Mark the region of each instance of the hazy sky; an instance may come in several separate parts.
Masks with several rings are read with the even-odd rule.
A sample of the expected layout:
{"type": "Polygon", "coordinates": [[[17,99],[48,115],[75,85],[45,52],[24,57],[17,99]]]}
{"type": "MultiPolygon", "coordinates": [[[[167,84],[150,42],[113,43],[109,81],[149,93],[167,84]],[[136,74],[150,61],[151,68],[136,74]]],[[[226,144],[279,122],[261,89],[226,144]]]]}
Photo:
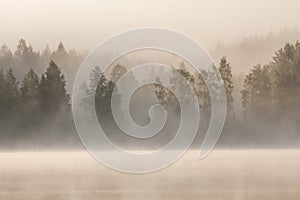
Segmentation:
{"type": "Polygon", "coordinates": [[[24,38],[27,42],[32,44],[34,48],[41,49],[48,43],[51,48],[56,48],[59,41],[64,41],[66,48],[74,48],[84,50],[89,50],[108,37],[119,32],[139,27],[149,26],[164,27],[177,30],[190,36],[206,47],[209,48],[215,44],[217,40],[228,42],[234,40],[235,38],[255,34],[265,34],[271,31],[278,31],[284,28],[296,28],[300,29],[300,1],[296,0],[190,0],[122,0],[84,0],[80,1],[72,0],[0,0],[0,44],[7,43],[13,50],[19,39],[24,38]]]}

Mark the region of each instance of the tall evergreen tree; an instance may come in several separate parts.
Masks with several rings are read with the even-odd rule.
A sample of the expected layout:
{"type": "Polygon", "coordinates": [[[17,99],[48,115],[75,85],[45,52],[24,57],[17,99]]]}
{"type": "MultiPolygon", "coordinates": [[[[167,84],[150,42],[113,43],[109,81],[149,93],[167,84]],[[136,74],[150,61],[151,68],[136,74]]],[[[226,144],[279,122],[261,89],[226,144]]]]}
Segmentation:
{"type": "Polygon", "coordinates": [[[272,68],[272,78],[274,94],[276,98],[275,102],[279,112],[283,114],[291,120],[300,119],[298,114],[300,111],[300,66],[300,44],[298,40],[295,45],[291,44],[287,44],[282,48],[276,52],[272,62],[269,64],[272,68]]]}
{"type": "Polygon", "coordinates": [[[169,109],[170,105],[170,93],[168,89],[162,86],[161,81],[162,80],[156,79],[157,84],[154,84],[155,88],[154,92],[160,104],[166,108],[167,109],[169,109]]]}
{"type": "Polygon", "coordinates": [[[110,73],[112,81],[115,83],[127,72],[127,68],[126,70],[125,66],[118,64],[112,69],[111,75],[110,73]]]}
{"type": "Polygon", "coordinates": [[[90,74],[90,89],[95,91],[95,105],[97,112],[98,116],[100,116],[106,114],[111,111],[111,96],[113,91],[114,85],[112,81],[107,79],[105,75],[100,69],[99,67],[95,67],[90,74]]]}
{"type": "Polygon", "coordinates": [[[13,69],[9,69],[6,74],[5,77],[5,89],[7,97],[14,102],[18,99],[19,96],[18,83],[14,74],[12,70],[13,69]]]}
{"type": "Polygon", "coordinates": [[[205,70],[201,70],[201,73],[198,74],[196,81],[196,90],[198,99],[200,106],[201,109],[205,112],[207,112],[210,108],[211,103],[210,102],[210,97],[209,92],[207,86],[205,82],[205,80],[207,80],[209,76],[209,72],[205,70]]]}
{"type": "Polygon", "coordinates": [[[4,116],[5,102],[5,78],[4,74],[3,69],[0,69],[0,118],[1,120],[4,116]]]}
{"type": "Polygon", "coordinates": [[[273,100],[272,91],[272,86],[270,78],[270,66],[264,66],[258,65],[254,67],[246,77],[244,81],[244,89],[241,91],[242,95],[242,105],[244,109],[244,114],[247,119],[255,119],[268,117],[268,114],[270,114],[270,109],[272,109],[272,98],[273,100]]]}
{"type": "Polygon", "coordinates": [[[0,51],[0,66],[3,70],[4,69],[8,67],[9,68],[13,68],[15,64],[15,61],[13,55],[11,51],[8,47],[8,46],[4,44],[1,48],[0,51]]]}
{"type": "Polygon", "coordinates": [[[0,79],[2,79],[2,85],[3,83],[5,84],[1,86],[5,88],[2,88],[2,107],[3,113],[5,113],[10,111],[17,105],[19,98],[19,94],[18,83],[12,70],[10,68],[5,75],[4,78],[4,83],[3,80],[3,75],[0,75],[1,76],[0,79]]]}
{"type": "Polygon", "coordinates": [[[69,110],[70,105],[69,104],[70,98],[66,91],[65,86],[65,80],[64,76],[61,72],[61,69],[51,60],[48,68],[47,69],[46,73],[42,76],[41,81],[39,88],[39,95],[41,103],[42,109],[48,111],[56,112],[60,110],[69,110]]]}
{"type": "Polygon", "coordinates": [[[227,61],[225,57],[223,57],[220,61],[219,66],[219,70],[224,83],[225,90],[226,94],[227,106],[227,117],[231,117],[230,118],[234,117],[233,97],[232,92],[233,94],[233,86],[231,69],[230,65],[227,61]]]}
{"type": "Polygon", "coordinates": [[[35,100],[37,99],[39,83],[39,78],[37,74],[32,70],[34,69],[30,69],[28,73],[24,76],[24,79],[21,88],[20,88],[22,100],[25,101],[30,101],[35,100]]]}
{"type": "Polygon", "coordinates": [[[171,88],[170,87],[171,91],[163,87],[159,84],[155,84],[155,94],[161,104],[165,106],[168,109],[179,109],[177,101],[178,102],[176,97],[171,90],[177,91],[179,96],[181,97],[188,101],[191,101],[191,98],[187,92],[187,88],[183,85],[181,81],[183,81],[181,77],[184,77],[189,83],[192,87],[195,87],[195,80],[193,76],[189,71],[185,65],[184,62],[181,62],[175,72],[171,74],[170,82],[171,88]]]}
{"type": "Polygon", "coordinates": [[[28,53],[28,48],[25,40],[24,39],[20,39],[18,44],[17,47],[17,48],[14,54],[15,56],[16,57],[20,59],[28,53]]]}
{"type": "Polygon", "coordinates": [[[96,66],[97,67],[94,67],[90,73],[89,80],[90,81],[89,86],[90,90],[93,90],[95,92],[99,83],[97,82],[99,82],[102,75],[103,75],[101,70],[100,67],[96,66]]]}

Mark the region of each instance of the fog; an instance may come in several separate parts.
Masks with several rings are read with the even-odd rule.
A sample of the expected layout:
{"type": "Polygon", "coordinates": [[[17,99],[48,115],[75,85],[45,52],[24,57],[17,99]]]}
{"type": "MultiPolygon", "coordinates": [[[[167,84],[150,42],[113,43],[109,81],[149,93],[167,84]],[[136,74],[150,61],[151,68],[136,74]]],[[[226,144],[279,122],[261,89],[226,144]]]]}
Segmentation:
{"type": "Polygon", "coordinates": [[[296,0],[288,0],[283,2],[280,0],[245,0],[241,1],[237,0],[229,0],[225,1],[213,0],[209,1],[203,0],[198,1],[194,0],[181,1],[175,0],[169,0],[163,1],[131,0],[126,2],[114,0],[110,1],[102,0],[98,1],[94,0],[80,1],[64,0],[66,1],[52,0],[41,1],[35,0],[28,0],[24,1],[10,0],[12,1],[0,0],[1,7],[0,18],[1,29],[0,34],[0,44],[5,43],[13,49],[20,38],[24,38],[32,43],[34,48],[42,50],[48,42],[52,50],[63,40],[68,49],[89,50],[95,47],[96,45],[112,35],[131,29],[139,27],[147,27],[151,26],[169,28],[183,33],[191,37],[208,49],[213,49],[216,45],[218,40],[228,44],[240,38],[249,37],[255,34],[261,35],[265,35],[271,32],[278,32],[286,28],[300,28],[299,22],[300,14],[298,10],[300,6],[300,2],[296,0]]]}
{"type": "MultiPolygon", "coordinates": [[[[235,117],[227,117],[224,130],[216,147],[221,148],[299,148],[300,140],[298,132],[299,128],[297,111],[299,107],[298,97],[299,85],[298,57],[300,53],[299,43],[287,45],[282,45],[285,41],[296,40],[299,34],[298,30],[285,30],[287,31],[272,34],[268,37],[259,37],[247,38],[227,46],[217,49],[216,54],[228,56],[228,70],[232,72],[233,76],[229,75],[224,81],[232,82],[233,88],[229,95],[234,100],[228,107],[228,113],[235,112],[235,117]],[[245,67],[245,75],[237,75],[236,63],[241,62],[245,67]],[[246,62],[259,63],[258,59],[265,59],[265,70],[258,66],[254,67],[246,62]],[[256,96],[241,96],[242,90],[246,94],[256,94],[256,96]],[[277,61],[269,58],[277,55],[277,61]],[[284,59],[291,59],[287,65],[284,59]],[[263,42],[265,48],[259,48],[263,42]],[[245,55],[241,60],[240,55],[245,55]],[[247,114],[251,118],[245,118],[247,114]],[[279,51],[282,47],[283,51],[279,51]]],[[[7,151],[14,150],[49,150],[82,149],[74,124],[70,107],[70,96],[72,89],[74,77],[83,57],[74,50],[70,52],[61,42],[57,49],[39,52],[26,44],[25,40],[20,40],[17,51],[12,52],[7,48],[2,48],[0,59],[0,85],[5,85],[0,89],[1,133],[0,148],[7,151]],[[53,75],[59,79],[52,79],[53,75]]],[[[152,143],[148,145],[148,140],[140,142],[123,133],[115,124],[110,112],[110,103],[108,91],[112,91],[109,81],[115,77],[110,74],[116,69],[117,75],[120,67],[125,72],[138,65],[149,62],[163,63],[172,66],[179,71],[182,63],[186,68],[181,69],[183,73],[193,76],[195,90],[199,93],[198,97],[200,101],[207,98],[206,87],[205,83],[199,84],[201,79],[190,64],[173,54],[161,51],[149,50],[143,50],[130,53],[118,59],[110,65],[107,71],[87,71],[86,85],[81,91],[86,95],[78,99],[82,106],[86,97],[89,103],[92,96],[90,92],[99,88],[98,97],[103,95],[104,99],[96,99],[96,108],[103,117],[97,120],[104,125],[109,137],[114,143],[129,149],[152,148],[156,149],[163,146],[172,139],[179,123],[180,115],[176,106],[169,114],[168,119],[161,136],[151,138],[152,143]],[[98,85],[103,72],[105,87],[98,85]],[[92,83],[96,88],[91,88],[92,83]]],[[[143,126],[149,123],[148,110],[152,104],[158,103],[159,99],[155,92],[158,89],[153,86],[140,88],[132,97],[130,105],[130,111],[134,121],[143,126]]],[[[198,148],[201,144],[205,135],[210,116],[210,104],[206,100],[203,105],[199,104],[202,108],[200,128],[193,147],[198,148]]],[[[131,74],[131,82],[134,85],[145,80],[140,74],[131,74]]],[[[220,60],[216,60],[216,67],[220,67],[220,60]]],[[[154,71],[149,70],[149,76],[153,75],[154,71]]],[[[178,87],[178,80],[172,85],[178,87]]]]}
{"type": "MultiPolygon", "coordinates": [[[[23,0],[0,0],[0,199],[11,200],[31,199],[60,200],[106,199],[110,200],[155,199],[203,199],[207,200],[224,199],[261,199],[266,200],[299,199],[300,177],[300,133],[300,41],[300,0],[294,0],[151,0],[130,0],[126,1],[108,0],[23,0]],[[179,31],[202,45],[214,59],[214,64],[199,75],[187,61],[171,53],[155,50],[144,50],[132,52],[117,59],[103,72],[99,66],[90,66],[75,98],[71,99],[76,73],[86,55],[100,43],[116,34],[141,27],[159,27],[179,31]],[[164,107],[168,117],[159,133],[143,140],[126,134],[117,125],[112,115],[111,97],[118,80],[127,72],[128,80],[119,89],[146,82],[145,75],[152,76],[163,71],[151,69],[145,73],[131,73],[132,68],[149,62],[170,65],[187,80],[195,92],[198,102],[193,109],[200,110],[200,118],[183,114],[180,103],[169,90],[156,84],[149,84],[136,90],[127,102],[133,122],[143,127],[150,123],[149,107],[158,103],[164,107]],[[115,171],[96,161],[85,147],[105,154],[116,163],[121,163],[127,158],[116,158],[106,142],[107,138],[114,144],[127,152],[136,153],[158,151],[176,139],[182,115],[187,122],[184,138],[166,153],[185,150],[187,146],[182,146],[193,128],[190,124],[199,123],[199,128],[193,143],[185,154],[173,164],[154,173],[135,175],[115,171]],[[225,89],[227,113],[222,133],[214,149],[205,159],[199,160],[198,155],[210,122],[212,105],[205,78],[215,86],[211,91],[217,96],[219,91],[216,82],[221,80],[225,89]],[[77,132],[71,107],[75,101],[84,115],[81,121],[84,138],[93,130],[90,121],[98,122],[105,134],[105,140],[92,140],[89,147],[84,145],[77,132]],[[217,69],[221,76],[213,79],[217,69]]],[[[196,99],[187,94],[177,76],[173,74],[167,74],[171,89],[178,88],[178,95],[186,102],[196,99]]],[[[121,96],[117,91],[114,107],[120,106],[121,96]]],[[[134,166],[147,163],[124,163],[134,166]]],[[[115,52],[106,52],[103,58],[115,52]]]]}
{"type": "Polygon", "coordinates": [[[217,150],[204,160],[198,160],[196,151],[187,152],[180,160],[171,166],[154,173],[139,175],[134,175],[117,172],[100,164],[85,152],[79,152],[9,153],[0,153],[0,179],[0,199],[27,199],[38,200],[43,199],[47,200],[52,199],[58,200],[69,199],[73,200],[94,199],[124,200],[143,199],[170,199],[174,200],[189,199],[205,199],[209,200],[222,199],[238,200],[247,199],[263,199],[267,200],[298,199],[300,186],[299,182],[300,174],[298,161],[300,152],[296,150],[281,150],[221,151],[217,150]]]}

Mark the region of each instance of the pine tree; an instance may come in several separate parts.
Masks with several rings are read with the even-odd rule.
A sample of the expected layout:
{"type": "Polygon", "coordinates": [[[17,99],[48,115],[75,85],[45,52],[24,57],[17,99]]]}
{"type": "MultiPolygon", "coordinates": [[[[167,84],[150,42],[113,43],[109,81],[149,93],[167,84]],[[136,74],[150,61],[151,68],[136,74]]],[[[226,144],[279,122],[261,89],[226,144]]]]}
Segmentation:
{"type": "Polygon", "coordinates": [[[28,73],[25,75],[21,88],[20,88],[22,100],[25,101],[30,101],[35,100],[37,99],[39,83],[39,78],[37,74],[32,70],[34,69],[30,69],[28,73]]]}
{"type": "Polygon", "coordinates": [[[89,80],[90,81],[89,86],[90,90],[93,90],[95,92],[97,88],[98,84],[98,82],[99,82],[102,75],[103,75],[101,70],[100,67],[96,66],[97,67],[94,67],[90,73],[89,80]]]}
{"type": "Polygon", "coordinates": [[[9,112],[10,111],[15,107],[17,106],[19,99],[19,94],[18,83],[12,70],[10,68],[5,75],[6,76],[1,75],[0,79],[2,79],[1,83],[2,82],[2,88],[3,86],[5,87],[1,89],[2,91],[2,101],[1,99],[2,107],[2,112],[5,113],[9,112]],[[4,82],[3,80],[4,77],[4,82]]]}
{"type": "Polygon", "coordinates": [[[256,119],[260,118],[260,119],[268,117],[268,114],[270,114],[270,110],[272,107],[272,98],[273,100],[272,91],[272,86],[270,78],[270,67],[266,65],[266,66],[261,67],[261,65],[254,66],[254,67],[246,77],[244,81],[244,89],[241,91],[242,95],[242,105],[244,109],[244,114],[247,119],[256,119]]]}
{"type": "Polygon", "coordinates": [[[210,97],[209,93],[205,80],[207,80],[209,75],[208,71],[204,70],[201,70],[201,73],[198,74],[196,82],[196,91],[198,99],[200,106],[201,109],[205,112],[207,112],[210,108],[210,97]]]}
{"type": "MultiPolygon", "coordinates": [[[[170,90],[166,88],[165,88],[159,84],[155,84],[155,94],[161,104],[168,109],[172,109],[176,110],[179,109],[178,101],[176,97],[173,93],[172,90],[177,92],[180,97],[185,99],[188,102],[192,100],[190,95],[189,95],[187,86],[186,86],[181,82],[183,81],[187,81],[194,89],[195,87],[195,80],[193,76],[188,70],[184,63],[185,62],[181,62],[176,70],[176,71],[171,74],[170,83],[171,87],[170,90]],[[181,80],[184,78],[186,80],[181,80]]],[[[156,80],[159,81],[161,80],[156,80]]]]}
{"type": "Polygon", "coordinates": [[[60,63],[58,64],[63,64],[64,67],[66,64],[67,59],[68,61],[68,54],[62,42],[60,42],[58,46],[56,51],[54,51],[52,55],[52,59],[56,62],[60,63]]]}
{"type": "Polygon", "coordinates": [[[125,66],[118,64],[112,69],[111,75],[110,73],[112,81],[115,83],[127,72],[127,68],[126,70],[125,66]]]}
{"type": "Polygon", "coordinates": [[[22,57],[28,53],[28,48],[25,40],[24,39],[20,39],[18,45],[17,44],[17,49],[14,54],[15,56],[16,57],[20,59],[22,59],[22,57]]]}
{"type": "Polygon", "coordinates": [[[106,114],[111,111],[111,98],[114,87],[115,86],[113,82],[105,77],[104,73],[102,73],[99,81],[97,87],[95,94],[95,108],[96,106],[98,116],[100,116],[104,114],[106,114]]]}
{"type": "Polygon", "coordinates": [[[51,60],[46,72],[44,75],[42,75],[40,84],[39,88],[39,92],[40,102],[43,110],[47,111],[54,112],[65,110],[69,110],[70,108],[70,103],[69,105],[70,98],[66,91],[65,86],[65,80],[64,76],[61,72],[61,69],[51,60]]]}
{"type": "Polygon", "coordinates": [[[160,104],[161,105],[165,107],[167,109],[169,109],[170,105],[169,105],[171,100],[170,98],[170,94],[171,94],[168,89],[163,86],[162,85],[161,80],[157,78],[156,81],[158,83],[154,84],[155,88],[154,92],[160,104]]]}
{"type": "Polygon", "coordinates": [[[14,66],[15,62],[13,55],[10,49],[5,44],[1,47],[0,52],[0,67],[4,68],[5,67],[12,68],[14,66]]]}
{"type": "Polygon", "coordinates": [[[299,118],[297,113],[300,111],[300,66],[300,44],[298,40],[295,45],[290,44],[286,44],[283,48],[276,52],[272,62],[269,64],[272,68],[272,78],[274,94],[276,97],[275,102],[279,112],[283,113],[287,118],[287,116],[292,120],[299,118]]]}
{"type": "Polygon", "coordinates": [[[87,103],[90,104],[92,101],[93,103],[92,98],[95,98],[95,106],[97,114],[99,117],[103,117],[109,112],[111,112],[111,98],[113,90],[115,86],[114,82],[111,80],[107,79],[105,75],[97,65],[90,73],[89,80],[90,81],[89,86],[87,97],[87,98],[82,99],[82,103],[83,105],[87,103]]]}
{"type": "Polygon", "coordinates": [[[5,100],[6,102],[5,97],[5,78],[4,73],[2,69],[0,69],[0,118],[1,120],[4,116],[5,108],[5,100]]]}
{"type": "Polygon", "coordinates": [[[50,59],[51,53],[51,51],[48,44],[47,44],[44,50],[43,51],[41,57],[42,55],[43,59],[50,59]]]}
{"type": "Polygon", "coordinates": [[[226,94],[227,108],[227,117],[231,118],[234,117],[233,98],[233,94],[232,96],[233,90],[233,86],[231,69],[230,65],[227,61],[225,57],[223,57],[220,61],[219,66],[219,70],[224,83],[225,90],[226,94]]]}
{"type": "Polygon", "coordinates": [[[11,100],[14,102],[18,99],[19,96],[18,83],[14,74],[12,70],[13,69],[9,69],[6,74],[5,77],[5,86],[6,96],[11,100]]]}

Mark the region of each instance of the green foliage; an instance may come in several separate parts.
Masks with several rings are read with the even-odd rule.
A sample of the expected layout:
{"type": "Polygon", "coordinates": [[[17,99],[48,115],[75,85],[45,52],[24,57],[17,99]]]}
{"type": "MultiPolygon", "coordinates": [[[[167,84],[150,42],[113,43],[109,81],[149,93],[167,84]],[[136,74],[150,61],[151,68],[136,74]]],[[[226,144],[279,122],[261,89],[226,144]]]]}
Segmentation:
{"type": "Polygon", "coordinates": [[[173,95],[169,90],[162,86],[161,81],[162,80],[156,79],[156,82],[159,84],[155,84],[155,94],[159,101],[159,103],[167,109],[170,109],[170,103],[168,102],[171,102],[170,95],[173,95]]]}
{"type": "Polygon", "coordinates": [[[200,107],[202,110],[206,110],[210,109],[210,97],[209,92],[207,86],[205,82],[205,80],[208,80],[209,74],[209,72],[204,70],[201,70],[201,72],[197,77],[197,87],[196,85],[197,90],[196,90],[200,107]]]}
{"type": "Polygon", "coordinates": [[[219,71],[221,75],[222,80],[224,81],[224,85],[226,94],[227,108],[227,116],[232,118],[233,117],[234,117],[233,98],[233,94],[232,96],[233,90],[233,85],[232,78],[232,74],[230,65],[227,61],[225,57],[224,57],[220,60],[219,67],[219,71]]]}
{"type": "MultiPolygon", "coordinates": [[[[179,96],[179,97],[185,99],[187,102],[192,101],[191,95],[190,97],[188,93],[186,86],[181,83],[183,76],[193,88],[195,85],[195,80],[193,76],[188,70],[184,63],[185,62],[181,62],[175,72],[171,74],[170,82],[171,86],[170,90],[164,87],[160,84],[155,84],[155,94],[159,101],[161,105],[162,105],[167,109],[178,110],[179,108],[177,97],[173,94],[172,90],[177,92],[179,96]]],[[[161,80],[157,80],[158,83],[161,80]]]]}
{"type": "Polygon", "coordinates": [[[82,106],[86,107],[93,102],[93,97],[95,101],[95,106],[98,117],[103,117],[108,114],[111,110],[111,98],[113,90],[115,86],[114,82],[111,80],[107,79],[105,75],[97,65],[90,73],[89,80],[89,87],[87,87],[86,83],[83,83],[81,87],[82,93],[81,97],[82,101],[82,106]]]}
{"type": "MultiPolygon", "coordinates": [[[[191,96],[189,96],[188,90],[187,86],[186,86],[181,83],[182,79],[181,77],[184,77],[193,88],[194,86],[195,80],[193,76],[188,70],[184,63],[182,61],[179,65],[179,67],[176,71],[179,73],[173,73],[173,75],[170,80],[172,90],[177,90],[178,93],[179,91],[179,96],[187,100],[187,102],[192,101],[191,96]]],[[[175,100],[173,99],[171,104],[174,105],[175,105],[175,100]]]]}
{"type": "Polygon", "coordinates": [[[70,98],[66,91],[65,86],[65,80],[63,74],[61,74],[60,68],[52,61],[51,61],[48,68],[46,73],[42,75],[40,80],[38,76],[32,69],[25,75],[20,89],[18,87],[18,83],[14,74],[10,68],[4,75],[3,70],[0,70],[0,110],[2,118],[11,111],[15,108],[14,112],[28,112],[34,113],[37,115],[41,112],[48,115],[52,113],[69,111],[69,104],[70,98]]]}
{"type": "MultiPolygon", "coordinates": [[[[220,79],[223,78],[226,92],[227,99],[228,99],[227,103],[229,114],[228,116],[232,117],[234,115],[233,106],[233,96],[232,98],[233,86],[232,79],[231,68],[229,64],[225,58],[221,58],[220,65],[219,69],[215,66],[208,70],[202,70],[195,78],[187,68],[182,61],[179,66],[176,70],[177,73],[173,73],[170,79],[171,86],[171,90],[177,90],[180,96],[184,98],[188,101],[191,101],[192,97],[187,94],[187,88],[181,83],[182,79],[179,77],[183,76],[193,88],[198,98],[199,106],[203,112],[210,112],[211,104],[211,100],[209,91],[206,82],[210,82],[209,83],[211,87],[211,91],[217,98],[220,93],[219,89],[220,83],[220,79]],[[221,74],[221,77],[216,76],[216,71],[219,70],[221,74]]],[[[155,84],[155,94],[161,104],[165,106],[168,109],[178,109],[177,99],[171,91],[165,88],[159,84],[155,84]]]]}
{"type": "Polygon", "coordinates": [[[113,90],[115,85],[112,81],[107,79],[103,73],[102,73],[99,80],[96,90],[95,97],[95,105],[97,112],[98,116],[105,114],[106,114],[111,111],[111,98],[113,90]]]}
{"type": "Polygon", "coordinates": [[[262,67],[259,65],[255,66],[245,78],[244,83],[244,88],[242,91],[242,100],[245,117],[252,119],[268,119],[277,120],[283,118],[287,118],[292,121],[299,118],[297,114],[300,110],[300,67],[300,43],[297,41],[295,45],[287,44],[282,48],[276,52],[272,62],[262,67]]]}
{"type": "Polygon", "coordinates": [[[262,110],[266,109],[270,110],[272,107],[271,105],[273,97],[272,91],[272,87],[270,77],[270,70],[269,66],[264,66],[258,65],[253,67],[253,68],[244,80],[244,89],[241,91],[242,95],[242,105],[244,109],[245,115],[245,117],[249,119],[250,118],[259,117],[263,116],[260,114],[262,110]]]}
{"type": "MultiPolygon", "coordinates": [[[[56,126],[60,123],[64,124],[67,120],[71,121],[69,117],[70,111],[70,98],[66,90],[66,81],[60,66],[72,77],[75,71],[73,67],[79,58],[75,51],[67,51],[61,42],[53,53],[48,47],[41,53],[33,51],[31,45],[27,45],[25,40],[20,40],[16,50],[13,54],[5,44],[0,48],[0,125],[9,124],[13,127],[17,127],[33,129],[42,122],[56,126]],[[19,89],[20,74],[25,74],[19,89]],[[42,66],[47,63],[47,69],[42,66]],[[55,61],[49,62],[52,57],[55,61]],[[73,73],[68,73],[70,69],[73,73]]],[[[284,120],[292,124],[298,124],[300,117],[300,42],[293,44],[287,44],[275,53],[272,61],[266,65],[255,65],[245,77],[241,97],[246,123],[250,121],[266,123],[271,122],[277,123],[284,120]]],[[[179,96],[190,102],[191,98],[184,87],[178,74],[182,75],[190,84],[196,92],[201,110],[207,112],[211,109],[211,95],[218,96],[218,85],[221,78],[224,83],[227,101],[227,117],[234,117],[233,85],[231,67],[224,56],[220,61],[218,66],[213,66],[208,70],[202,70],[199,75],[193,75],[182,61],[176,69],[176,73],[170,75],[171,89],[179,91],[179,96]],[[210,95],[207,86],[207,81],[212,86],[210,95]],[[216,69],[220,72],[221,77],[215,76],[216,69]]],[[[82,105],[84,106],[94,101],[98,117],[106,117],[110,118],[105,123],[112,121],[111,112],[111,97],[117,80],[127,72],[126,66],[118,64],[111,71],[109,78],[97,66],[91,71],[88,84],[83,83],[81,88],[82,92],[82,105]]],[[[159,84],[155,84],[155,94],[161,104],[169,110],[179,111],[177,99],[172,92],[159,84]]],[[[127,84],[136,84],[134,76],[131,72],[127,84]]],[[[146,93],[144,98],[150,97],[146,93]]],[[[119,87],[129,87],[125,85],[119,87]]]]}

